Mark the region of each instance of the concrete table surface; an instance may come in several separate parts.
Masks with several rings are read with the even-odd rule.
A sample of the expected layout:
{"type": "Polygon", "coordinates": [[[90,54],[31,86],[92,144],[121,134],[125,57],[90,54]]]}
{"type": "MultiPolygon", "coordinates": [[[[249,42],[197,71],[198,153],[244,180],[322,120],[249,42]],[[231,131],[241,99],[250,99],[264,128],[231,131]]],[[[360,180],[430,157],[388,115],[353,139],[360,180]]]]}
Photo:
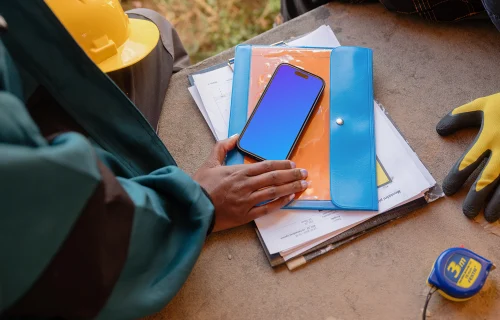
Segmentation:
{"type": "MultiPolygon", "coordinates": [[[[464,245],[500,264],[500,238],[461,215],[461,205],[472,180],[455,196],[442,199],[434,203],[320,258],[293,272],[284,267],[274,269],[270,267],[252,226],[248,225],[210,236],[192,273],[182,289],[166,308],[150,319],[415,319],[419,319],[428,289],[425,283],[433,262],[439,253],[451,246],[464,245]]],[[[308,32],[324,24],[330,25],[343,45],[367,46],[374,49],[374,95],[386,108],[412,146],[438,182],[442,182],[448,171],[474,138],[475,130],[467,130],[447,138],[440,138],[435,131],[435,124],[452,108],[477,98],[500,91],[500,35],[489,21],[470,21],[454,24],[429,22],[423,19],[388,12],[380,4],[354,5],[331,3],[265,33],[248,42],[256,44],[269,44],[308,32]]],[[[187,90],[188,84],[187,75],[232,57],[233,50],[228,50],[174,75],[168,91],[158,133],[181,167],[192,174],[210,152],[214,139],[187,90]]],[[[477,296],[465,303],[448,302],[436,294],[429,305],[431,319],[500,319],[500,270],[495,270],[490,276],[488,286],[477,296]]]]}

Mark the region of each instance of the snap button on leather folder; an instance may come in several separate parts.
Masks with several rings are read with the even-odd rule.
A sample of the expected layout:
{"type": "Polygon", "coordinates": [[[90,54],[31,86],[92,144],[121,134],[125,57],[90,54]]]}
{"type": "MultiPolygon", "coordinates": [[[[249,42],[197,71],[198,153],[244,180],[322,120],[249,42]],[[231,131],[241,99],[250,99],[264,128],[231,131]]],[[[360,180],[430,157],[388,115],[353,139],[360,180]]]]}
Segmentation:
{"type": "MultiPolygon", "coordinates": [[[[236,48],[229,128],[229,136],[241,132],[277,66],[282,63],[289,63],[319,76],[325,81],[325,89],[291,157],[299,168],[305,168],[309,173],[308,180],[311,184],[307,190],[297,195],[296,200],[288,205],[287,209],[334,210],[378,210],[374,121],[372,62],[372,49],[357,47],[340,47],[332,49],[259,46],[241,45],[236,48]]],[[[226,164],[229,165],[255,162],[234,149],[228,156],[226,164]]]]}

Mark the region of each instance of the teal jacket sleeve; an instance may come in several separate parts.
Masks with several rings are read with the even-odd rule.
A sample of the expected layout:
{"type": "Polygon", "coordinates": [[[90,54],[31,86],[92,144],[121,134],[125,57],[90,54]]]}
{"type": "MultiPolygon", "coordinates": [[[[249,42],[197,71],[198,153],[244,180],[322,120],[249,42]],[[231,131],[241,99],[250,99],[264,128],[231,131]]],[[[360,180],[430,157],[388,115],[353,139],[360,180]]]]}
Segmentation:
{"type": "Polygon", "coordinates": [[[19,99],[8,91],[0,91],[0,247],[2,261],[0,268],[0,315],[10,317],[135,319],[159,310],[168,303],[181,287],[192,269],[213,221],[214,207],[199,185],[175,166],[164,167],[149,174],[128,179],[117,177],[98,157],[94,146],[83,136],[77,133],[65,133],[46,139],[42,136],[19,99]]]}

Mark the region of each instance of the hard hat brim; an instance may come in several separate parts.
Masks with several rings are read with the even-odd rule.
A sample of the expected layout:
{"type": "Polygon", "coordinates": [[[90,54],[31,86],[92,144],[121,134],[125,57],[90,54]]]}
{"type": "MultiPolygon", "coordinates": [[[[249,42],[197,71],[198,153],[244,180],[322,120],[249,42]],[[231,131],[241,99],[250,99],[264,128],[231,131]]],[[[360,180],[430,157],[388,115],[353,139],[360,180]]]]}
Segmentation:
{"type": "Polygon", "coordinates": [[[160,36],[159,31],[156,25],[150,21],[130,18],[129,21],[129,27],[130,33],[127,41],[117,49],[117,54],[98,64],[98,66],[103,72],[107,73],[127,67],[136,63],[145,57],[154,49],[158,42],[160,36]]]}

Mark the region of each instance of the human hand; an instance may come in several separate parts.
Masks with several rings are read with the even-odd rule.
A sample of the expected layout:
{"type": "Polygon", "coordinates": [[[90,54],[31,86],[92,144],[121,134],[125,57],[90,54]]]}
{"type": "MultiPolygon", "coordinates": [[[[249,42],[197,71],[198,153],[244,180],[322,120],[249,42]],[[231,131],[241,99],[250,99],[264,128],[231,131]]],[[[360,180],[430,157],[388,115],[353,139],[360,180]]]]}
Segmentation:
{"type": "Polygon", "coordinates": [[[308,187],[306,170],[295,168],[295,164],[290,161],[264,161],[252,164],[248,164],[229,166],[222,166],[227,152],[235,148],[238,136],[234,136],[226,140],[216,143],[209,157],[198,171],[193,175],[193,179],[199,183],[210,196],[215,208],[215,219],[214,232],[245,224],[261,216],[272,212],[281,208],[293,200],[295,194],[303,191],[308,187]],[[260,207],[256,205],[273,199],[277,199],[260,207]]]}
{"type": "Polygon", "coordinates": [[[460,129],[468,127],[481,127],[480,131],[474,142],[454,166],[443,182],[443,191],[448,196],[458,191],[472,173],[481,163],[484,159],[488,159],[486,164],[479,176],[471,188],[463,204],[463,212],[469,218],[475,218],[483,207],[485,207],[484,217],[489,222],[495,222],[500,216],[500,190],[498,186],[500,174],[500,92],[493,95],[477,99],[455,109],[443,118],[437,125],[437,132],[443,136],[451,134],[460,129]]]}

